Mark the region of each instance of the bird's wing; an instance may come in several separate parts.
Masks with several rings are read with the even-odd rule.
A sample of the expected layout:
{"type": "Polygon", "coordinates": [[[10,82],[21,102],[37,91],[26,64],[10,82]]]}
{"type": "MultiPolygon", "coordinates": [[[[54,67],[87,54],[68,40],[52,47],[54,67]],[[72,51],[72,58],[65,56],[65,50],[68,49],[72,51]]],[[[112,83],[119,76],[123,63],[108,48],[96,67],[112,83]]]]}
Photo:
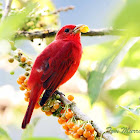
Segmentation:
{"type": "Polygon", "coordinates": [[[65,77],[67,75],[70,68],[73,65],[74,61],[72,49],[74,44],[70,42],[69,42],[67,43],[63,46],[63,50],[62,48],[55,56],[49,58],[46,62],[45,66],[43,70],[43,73],[41,77],[41,82],[43,83],[43,87],[44,89],[48,89],[54,91],[52,90],[56,90],[56,89],[60,84],[65,77]]]}

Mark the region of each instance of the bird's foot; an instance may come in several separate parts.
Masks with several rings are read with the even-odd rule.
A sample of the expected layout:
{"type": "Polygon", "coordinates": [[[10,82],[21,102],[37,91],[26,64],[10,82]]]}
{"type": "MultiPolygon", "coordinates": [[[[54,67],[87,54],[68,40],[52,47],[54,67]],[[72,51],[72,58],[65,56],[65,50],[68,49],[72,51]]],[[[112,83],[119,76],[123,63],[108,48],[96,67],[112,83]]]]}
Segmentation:
{"type": "Polygon", "coordinates": [[[65,96],[65,94],[57,90],[52,94],[57,94],[65,96]]]}

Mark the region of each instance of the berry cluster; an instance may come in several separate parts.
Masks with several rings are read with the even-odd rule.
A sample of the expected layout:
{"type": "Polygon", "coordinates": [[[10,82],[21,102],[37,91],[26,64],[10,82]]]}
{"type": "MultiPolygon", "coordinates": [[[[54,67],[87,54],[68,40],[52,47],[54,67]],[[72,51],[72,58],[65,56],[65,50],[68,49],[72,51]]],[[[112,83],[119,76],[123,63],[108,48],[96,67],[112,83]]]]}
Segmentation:
{"type": "Polygon", "coordinates": [[[76,139],[87,140],[94,140],[95,136],[94,134],[94,130],[93,126],[89,123],[81,124],[79,125],[73,122],[66,122],[62,124],[62,126],[65,130],[65,134],[67,135],[71,135],[72,137],[76,139]]]}
{"type": "Polygon", "coordinates": [[[22,91],[27,89],[27,84],[28,80],[26,76],[24,75],[20,75],[18,79],[17,78],[17,82],[20,86],[19,89],[22,90],[22,91]]]}
{"type": "Polygon", "coordinates": [[[69,115],[67,114],[65,114],[65,117],[61,116],[63,117],[59,117],[58,122],[58,123],[62,125],[63,129],[65,130],[65,134],[68,135],[69,135],[76,139],[85,140],[94,140],[95,136],[96,136],[96,132],[94,131],[94,127],[90,124],[92,123],[86,122],[84,122],[80,120],[81,121],[77,121],[74,115],[70,115],[72,114],[68,112],[66,113],[69,113],[69,115]],[[69,118],[66,117],[69,116],[69,118]]]}
{"type": "MultiPolygon", "coordinates": [[[[25,96],[24,100],[27,102],[29,102],[29,101],[31,90],[27,87],[28,77],[24,75],[20,75],[18,79],[17,78],[17,83],[21,86],[19,87],[21,91],[22,89],[22,91],[25,90],[25,96]]],[[[35,106],[35,109],[38,109],[40,107],[39,102],[40,101],[38,101],[35,106]]]]}
{"type": "Polygon", "coordinates": [[[60,95],[59,94],[55,95],[55,93],[53,96],[48,99],[47,103],[44,103],[46,104],[42,107],[42,111],[45,112],[46,115],[49,116],[51,115],[56,116],[60,116],[61,115],[60,112],[63,106],[63,105],[60,100],[60,95]]]}
{"type": "MultiPolygon", "coordinates": [[[[60,99],[60,95],[59,94],[55,94],[51,97],[50,97],[46,104],[42,107],[42,111],[45,112],[46,115],[49,116],[51,115],[59,117],[58,119],[58,123],[62,125],[63,129],[65,130],[65,134],[71,136],[76,139],[87,140],[94,140],[96,135],[96,132],[94,131],[94,127],[92,126],[90,122],[86,122],[79,120],[76,119],[76,115],[74,113],[70,108],[69,105],[64,105],[60,99]]],[[[68,98],[68,100],[73,101],[74,99],[75,98],[71,95],[69,95],[68,98]]]]}
{"type": "Polygon", "coordinates": [[[22,50],[18,49],[14,51],[13,57],[11,57],[7,60],[11,63],[15,62],[14,61],[15,58],[19,63],[19,66],[25,69],[26,71],[24,75],[27,76],[29,76],[29,74],[32,68],[32,62],[29,58],[24,55],[23,54],[22,50]]]}

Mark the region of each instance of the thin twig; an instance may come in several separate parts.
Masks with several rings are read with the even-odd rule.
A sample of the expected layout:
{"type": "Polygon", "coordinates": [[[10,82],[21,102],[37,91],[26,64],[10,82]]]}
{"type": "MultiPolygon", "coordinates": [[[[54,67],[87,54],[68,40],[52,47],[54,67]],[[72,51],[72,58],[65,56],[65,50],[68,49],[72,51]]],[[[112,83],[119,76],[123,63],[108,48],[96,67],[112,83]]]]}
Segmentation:
{"type": "Polygon", "coordinates": [[[92,121],[92,123],[94,127],[97,132],[98,136],[101,136],[102,135],[105,140],[114,140],[113,136],[109,133],[107,132],[106,132],[99,127],[94,121],[95,120],[92,120],[79,109],[76,105],[76,104],[73,103],[66,98],[63,93],[61,95],[61,92],[57,91],[60,95],[60,98],[62,102],[66,105],[66,104],[70,104],[71,105],[71,109],[74,113],[75,115],[76,113],[77,118],[84,121],[92,121]]]}
{"type": "Polygon", "coordinates": [[[55,14],[57,14],[61,12],[65,12],[69,10],[73,10],[74,8],[74,6],[69,6],[65,7],[63,9],[63,7],[56,10],[57,11],[51,12],[49,15],[48,13],[49,16],[55,14]]]}
{"type": "MultiPolygon", "coordinates": [[[[30,39],[39,38],[43,38],[55,36],[58,31],[56,30],[44,30],[42,31],[34,31],[30,32],[26,31],[18,31],[16,37],[24,37],[30,39]]],[[[82,33],[82,36],[97,36],[112,35],[121,35],[125,32],[124,30],[114,29],[93,29],[95,30],[90,30],[90,31],[86,33],[82,33]]]]}
{"type": "Polygon", "coordinates": [[[2,21],[7,17],[11,8],[12,0],[8,0],[5,6],[4,12],[2,17],[1,20],[2,21]]]}

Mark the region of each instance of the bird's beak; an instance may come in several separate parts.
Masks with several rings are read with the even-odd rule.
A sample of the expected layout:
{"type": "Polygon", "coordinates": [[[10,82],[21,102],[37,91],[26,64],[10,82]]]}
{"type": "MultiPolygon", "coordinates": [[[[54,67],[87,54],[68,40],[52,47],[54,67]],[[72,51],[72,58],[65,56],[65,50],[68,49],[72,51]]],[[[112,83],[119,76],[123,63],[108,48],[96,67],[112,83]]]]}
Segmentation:
{"type": "Polygon", "coordinates": [[[73,31],[75,34],[78,33],[83,32],[81,33],[85,33],[89,31],[89,29],[87,25],[83,25],[79,24],[81,25],[76,25],[76,26],[73,31]]]}

